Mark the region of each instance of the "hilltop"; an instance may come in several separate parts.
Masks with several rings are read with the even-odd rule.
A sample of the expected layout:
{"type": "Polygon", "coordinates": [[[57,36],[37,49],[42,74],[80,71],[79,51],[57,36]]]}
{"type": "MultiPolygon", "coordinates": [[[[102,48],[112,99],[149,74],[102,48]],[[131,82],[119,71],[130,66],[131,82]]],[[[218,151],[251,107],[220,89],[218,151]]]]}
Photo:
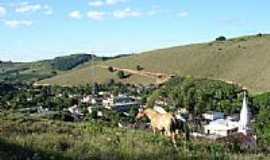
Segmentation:
{"type": "Polygon", "coordinates": [[[175,74],[183,76],[191,76],[201,78],[219,79],[226,81],[231,81],[241,84],[254,92],[270,91],[270,66],[268,65],[270,61],[269,52],[270,54],[270,35],[263,35],[259,34],[254,36],[246,36],[225,40],[212,41],[212,42],[182,46],[156,50],[126,57],[122,57],[102,62],[98,62],[93,72],[94,67],[90,65],[86,65],[80,69],[76,69],[61,75],[40,82],[40,83],[64,85],[76,85],[88,83],[94,81],[101,82],[105,82],[111,79],[128,83],[140,83],[144,84],[155,83],[155,79],[150,77],[139,75],[133,75],[123,80],[118,79],[115,73],[111,73],[105,68],[99,66],[111,66],[126,69],[136,70],[136,66],[139,65],[143,67],[143,71],[171,74],[175,74]]]}

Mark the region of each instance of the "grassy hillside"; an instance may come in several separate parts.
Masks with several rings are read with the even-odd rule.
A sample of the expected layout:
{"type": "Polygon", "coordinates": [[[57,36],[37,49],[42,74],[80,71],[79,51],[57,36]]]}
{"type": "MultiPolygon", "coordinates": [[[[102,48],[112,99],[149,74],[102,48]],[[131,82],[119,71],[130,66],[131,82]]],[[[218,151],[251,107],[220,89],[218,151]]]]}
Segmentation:
{"type": "MultiPolygon", "coordinates": [[[[248,36],[236,38],[224,41],[216,41],[200,44],[195,44],[152,51],[136,55],[110,60],[103,63],[103,65],[119,67],[120,68],[136,69],[136,66],[139,65],[143,67],[145,71],[160,72],[176,74],[184,76],[191,75],[195,77],[206,77],[215,79],[219,79],[237,82],[245,86],[254,92],[270,91],[270,66],[270,35],[264,35],[262,36],[248,36]]],[[[41,83],[60,84],[65,84],[74,85],[89,82],[96,80],[103,82],[111,78],[115,78],[115,75],[109,72],[105,69],[97,69],[96,74],[94,79],[88,72],[90,72],[90,65],[85,68],[73,71],[69,73],[58,76],[54,78],[43,81],[41,83]]],[[[148,83],[155,82],[155,80],[145,77],[141,77],[136,75],[124,80],[130,83],[148,83]]]]}
{"type": "Polygon", "coordinates": [[[0,81],[36,81],[38,80],[47,78],[52,76],[56,74],[56,70],[54,70],[50,64],[46,62],[23,63],[3,62],[0,65],[0,81]]]}
{"type": "Polygon", "coordinates": [[[174,160],[195,159],[211,159],[226,160],[230,159],[245,160],[267,159],[267,156],[263,154],[241,153],[230,149],[222,144],[215,144],[212,142],[194,140],[194,141],[185,143],[184,139],[177,141],[178,148],[174,148],[170,141],[165,137],[148,132],[139,130],[123,129],[109,127],[102,124],[98,124],[94,122],[75,123],[44,119],[38,119],[29,116],[18,114],[0,113],[0,159],[11,160],[32,159],[37,160],[87,160],[91,159],[98,160],[142,160],[146,159],[153,160],[163,160],[170,159],[174,160]]]}
{"type": "MultiPolygon", "coordinates": [[[[63,72],[74,68],[87,62],[91,60],[91,55],[87,54],[76,54],[74,55],[64,56],[55,58],[50,60],[46,60],[34,62],[25,63],[11,62],[1,62],[0,65],[0,81],[35,81],[51,77],[63,72]]],[[[100,58],[97,59],[100,60],[100,58]]]]}

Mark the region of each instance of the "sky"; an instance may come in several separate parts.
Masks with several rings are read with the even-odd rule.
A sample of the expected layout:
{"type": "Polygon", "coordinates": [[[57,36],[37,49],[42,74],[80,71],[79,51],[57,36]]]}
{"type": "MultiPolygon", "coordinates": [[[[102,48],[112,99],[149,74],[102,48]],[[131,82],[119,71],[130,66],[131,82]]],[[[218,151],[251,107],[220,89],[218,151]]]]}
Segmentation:
{"type": "Polygon", "coordinates": [[[58,56],[76,53],[94,53],[101,56],[110,56],[127,53],[137,53],[149,50],[193,43],[205,42],[214,40],[218,36],[223,35],[227,37],[234,37],[253,34],[270,32],[269,10],[270,0],[0,0],[0,60],[25,61],[33,61],[51,58],[58,56]]]}

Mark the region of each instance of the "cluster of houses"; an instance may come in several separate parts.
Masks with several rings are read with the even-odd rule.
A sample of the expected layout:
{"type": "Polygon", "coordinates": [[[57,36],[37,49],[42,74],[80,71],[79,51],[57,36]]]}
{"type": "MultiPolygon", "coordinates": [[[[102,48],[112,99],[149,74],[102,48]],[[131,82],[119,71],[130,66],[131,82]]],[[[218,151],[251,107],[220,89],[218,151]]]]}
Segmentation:
{"type": "MultiPolygon", "coordinates": [[[[250,121],[250,115],[248,107],[247,98],[246,93],[244,93],[242,108],[240,114],[234,115],[226,116],[221,112],[210,111],[202,114],[205,123],[202,128],[202,131],[198,132],[191,133],[191,135],[204,137],[212,139],[217,139],[223,137],[227,137],[236,133],[241,133],[245,135],[251,133],[249,121],[250,121]]],[[[97,110],[97,116],[102,117],[103,115],[102,110],[105,109],[123,113],[128,113],[132,109],[138,109],[141,105],[141,97],[129,96],[125,94],[114,95],[109,92],[99,92],[94,95],[86,95],[82,97],[74,95],[69,95],[70,99],[76,97],[79,101],[79,103],[72,106],[67,109],[73,116],[79,118],[84,116],[85,110],[89,113],[93,113],[93,110],[97,110]],[[84,104],[83,106],[88,108],[81,108],[80,104],[84,104]]],[[[161,113],[165,113],[164,107],[169,106],[165,99],[161,99],[156,101],[154,107],[155,110],[161,113]]],[[[184,108],[175,113],[176,118],[184,122],[188,120],[188,112],[184,108]],[[186,117],[182,115],[186,115],[186,117]]],[[[38,107],[36,108],[37,112],[41,114],[50,113],[47,108],[38,107]]],[[[60,97],[64,95],[60,94],[56,96],[60,97]]],[[[27,110],[26,108],[21,111],[27,110]]],[[[28,100],[31,101],[31,99],[28,100]]]]}
{"type": "MultiPolygon", "coordinates": [[[[129,96],[124,94],[120,94],[116,96],[110,93],[106,92],[99,92],[99,93],[93,96],[94,95],[88,95],[83,97],[80,101],[81,103],[89,105],[87,109],[89,113],[92,113],[93,109],[102,109],[104,108],[109,110],[113,110],[119,112],[127,112],[132,109],[134,108],[137,109],[139,108],[141,104],[140,101],[140,97],[129,96]]],[[[68,110],[71,113],[77,116],[83,116],[83,113],[81,108],[76,103],[76,105],[69,107],[68,110]]],[[[98,116],[102,116],[102,112],[100,110],[98,113],[98,116]]]]}

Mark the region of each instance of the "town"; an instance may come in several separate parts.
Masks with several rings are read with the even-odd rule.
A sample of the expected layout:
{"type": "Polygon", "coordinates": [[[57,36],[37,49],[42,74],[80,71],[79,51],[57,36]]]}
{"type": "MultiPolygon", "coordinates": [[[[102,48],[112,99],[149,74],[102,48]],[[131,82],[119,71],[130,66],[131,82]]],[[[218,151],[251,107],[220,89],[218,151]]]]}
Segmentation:
{"type": "Polygon", "coordinates": [[[161,0],[73,0],[69,1],[51,0],[0,0],[0,160],[270,160],[270,30],[269,11],[270,1],[239,0],[235,1],[161,0]]]}
{"type": "Polygon", "coordinates": [[[110,125],[122,128],[149,130],[151,127],[149,123],[136,122],[135,116],[141,108],[151,107],[157,112],[161,114],[172,112],[178,122],[178,131],[180,135],[186,135],[186,141],[191,138],[200,139],[207,139],[215,141],[228,141],[228,137],[240,140],[236,143],[243,149],[254,150],[256,146],[256,135],[249,122],[254,121],[254,117],[248,106],[248,99],[247,90],[243,89],[239,93],[243,99],[241,109],[231,114],[213,110],[207,110],[198,114],[194,115],[186,108],[177,107],[172,110],[168,108],[173,104],[167,96],[158,96],[152,104],[148,104],[151,99],[151,95],[161,89],[157,86],[152,85],[148,86],[144,86],[128,85],[119,83],[103,85],[94,84],[94,87],[89,85],[77,87],[43,86],[30,86],[19,84],[11,87],[7,84],[2,86],[3,89],[11,90],[9,89],[17,90],[17,95],[10,100],[3,100],[6,98],[11,98],[1,94],[2,100],[0,105],[9,107],[14,109],[21,113],[25,114],[30,117],[42,118],[47,117],[59,119],[63,121],[80,122],[91,119],[103,122],[107,121],[110,125]],[[33,107],[17,107],[19,104],[33,107]]]}

